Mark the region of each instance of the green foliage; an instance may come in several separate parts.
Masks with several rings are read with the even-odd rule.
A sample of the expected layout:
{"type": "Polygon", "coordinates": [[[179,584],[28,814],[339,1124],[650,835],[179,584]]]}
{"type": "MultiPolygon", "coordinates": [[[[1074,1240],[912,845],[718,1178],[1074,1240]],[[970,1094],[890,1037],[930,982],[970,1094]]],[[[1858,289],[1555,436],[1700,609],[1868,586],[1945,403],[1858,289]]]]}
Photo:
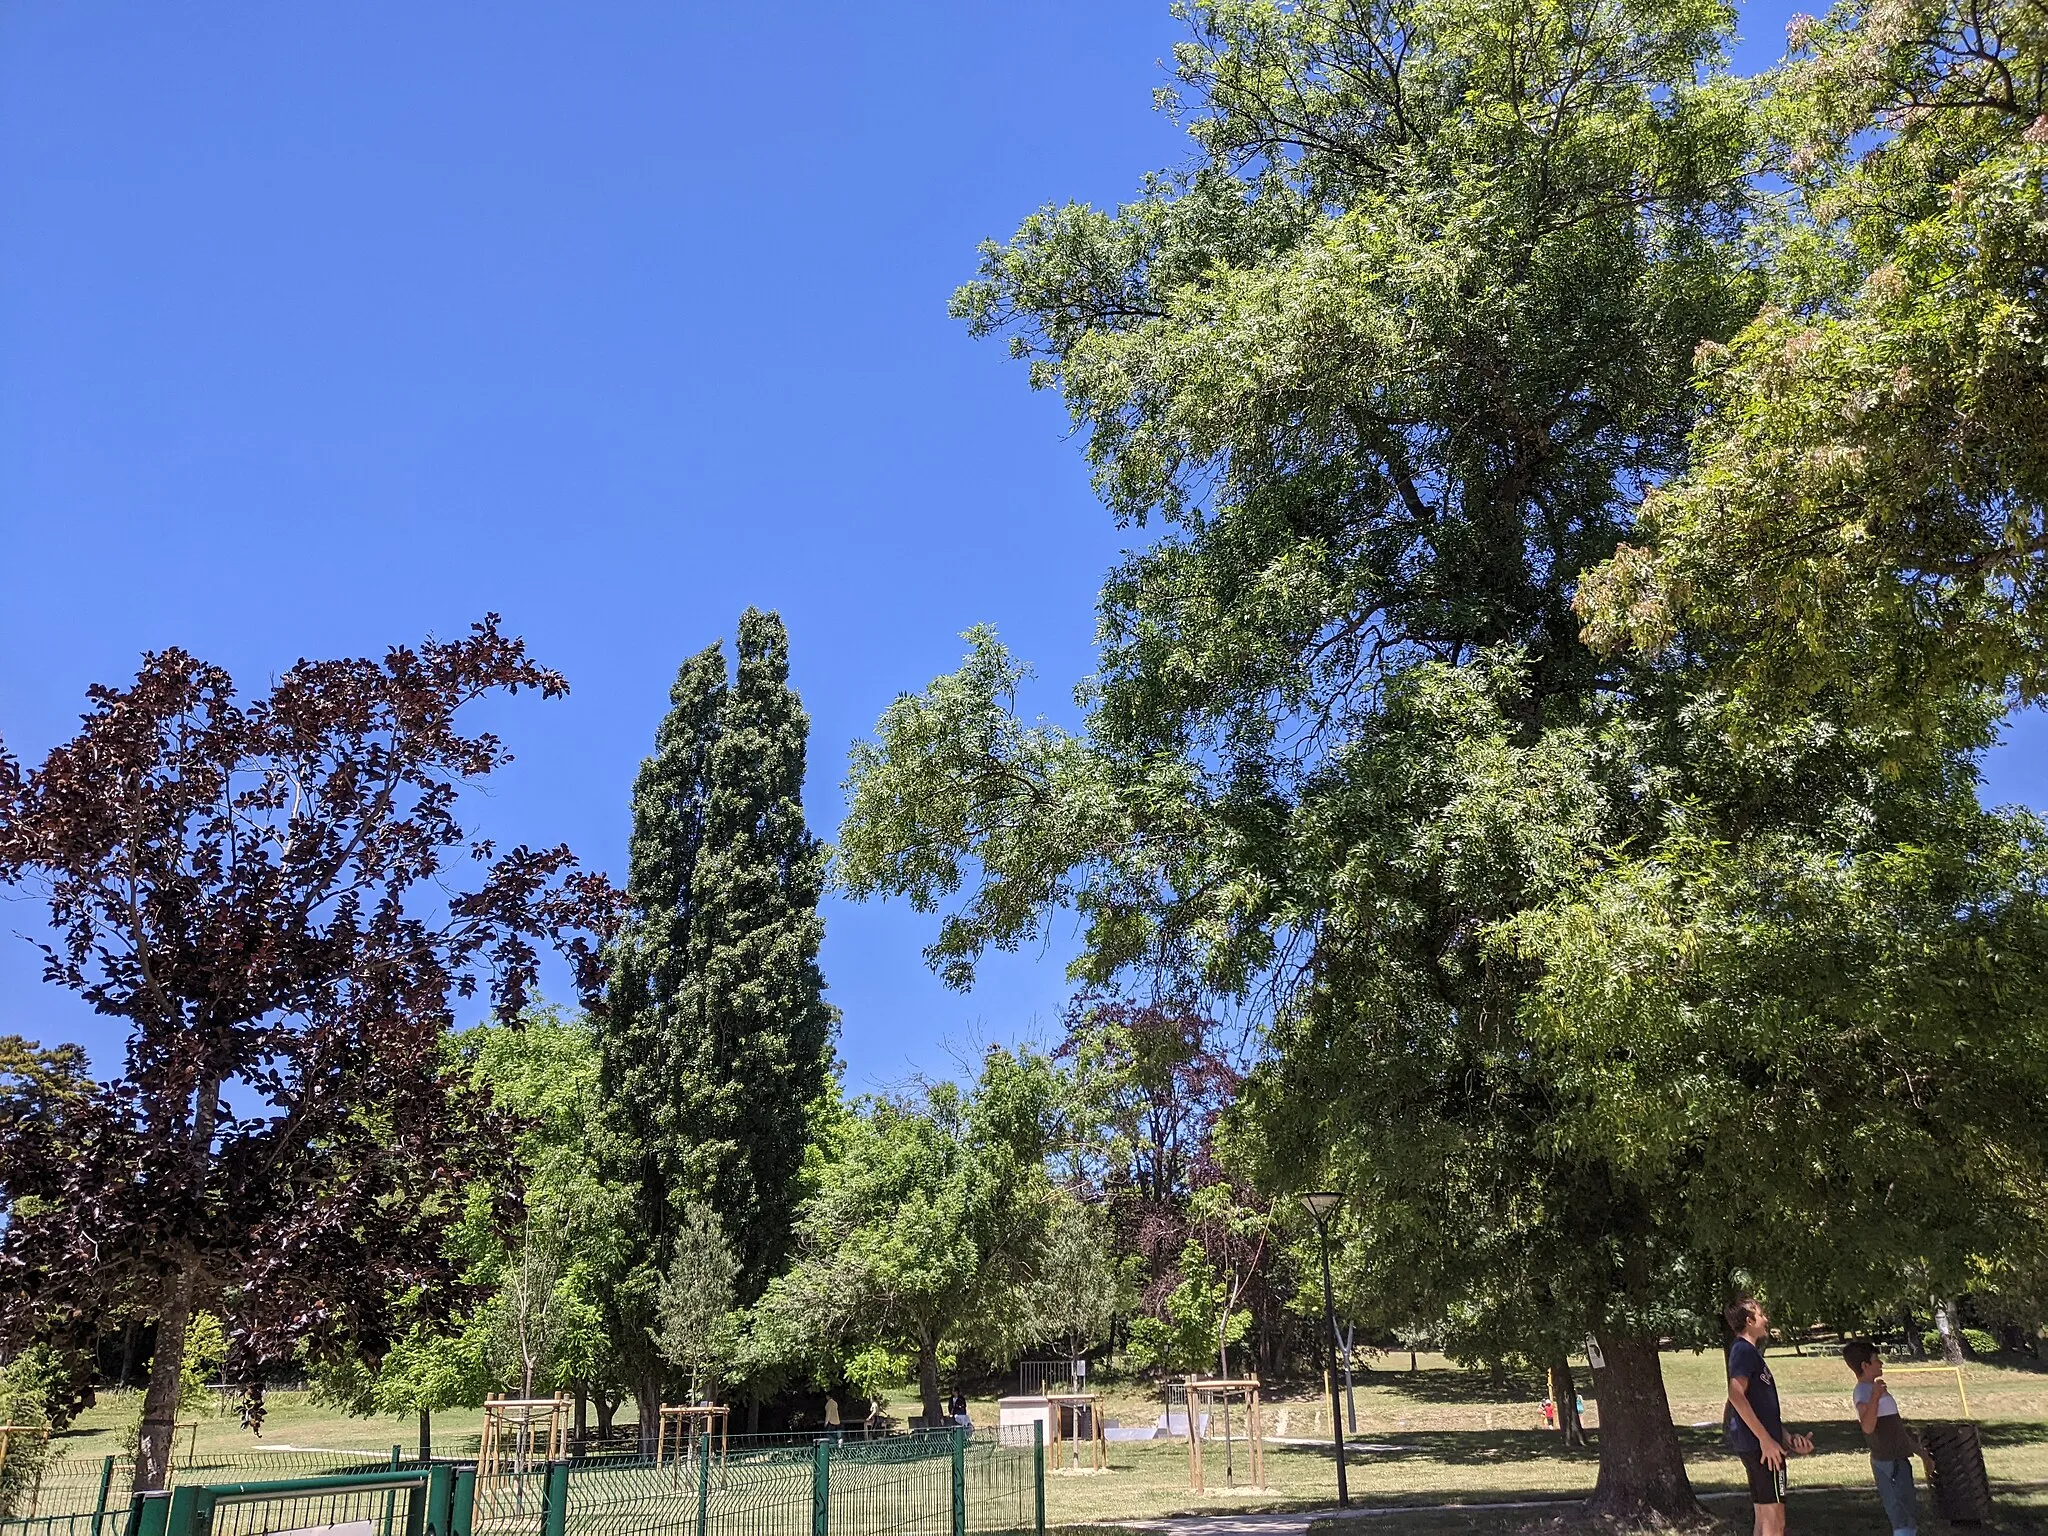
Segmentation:
{"type": "Polygon", "coordinates": [[[993,1359],[1013,1358],[1029,1319],[1025,1301],[1055,1197],[1044,1163],[1058,1129],[1061,1088],[1051,1064],[1041,1057],[990,1050],[971,1092],[948,1082],[929,1083],[917,1097],[865,1099],[829,1124],[799,1221],[800,1259],[772,1284],[757,1310],[756,1329],[817,1361],[852,1358],[874,1347],[916,1355],[924,1412],[935,1420],[941,1412],[938,1377],[943,1352],[971,1349],[993,1359]]]}
{"type": "MultiPolygon", "coordinates": [[[[67,1395],[68,1376],[46,1346],[34,1345],[20,1351],[6,1367],[0,1369],[0,1423],[24,1429],[51,1425],[51,1401],[67,1395]]],[[[64,1448],[42,1435],[22,1433],[10,1436],[5,1461],[0,1463],[0,1519],[26,1514],[26,1500],[47,1467],[64,1454],[64,1448]]]]}
{"type": "Polygon", "coordinates": [[[1157,1371],[1176,1376],[1215,1370],[1227,1375],[1227,1351],[1243,1342],[1252,1321],[1249,1310],[1232,1307],[1232,1286],[1211,1264],[1199,1244],[1191,1242],[1183,1249],[1179,1263],[1182,1280],[1166,1299],[1162,1316],[1134,1319],[1127,1352],[1128,1363],[1140,1371],[1157,1371]]]}
{"type": "Polygon", "coordinates": [[[846,1359],[842,1369],[845,1380],[867,1402],[887,1407],[889,1390],[912,1377],[916,1365],[907,1355],[876,1345],[872,1345],[855,1352],[846,1359]]]}
{"type": "Polygon", "coordinates": [[[1083,1355],[1090,1344],[1109,1340],[1115,1319],[1136,1309],[1139,1261],[1136,1255],[1119,1255],[1114,1248],[1115,1236],[1106,1211],[1062,1190],[1051,1200],[1032,1271],[1018,1303],[1027,1330],[1035,1337],[1064,1343],[1073,1357],[1083,1355]]]}
{"type": "MultiPolygon", "coordinates": [[[[1805,529],[1770,522],[1776,481],[1730,499],[1697,466],[1753,426],[1799,441],[1798,413],[1869,409],[1838,371],[1779,409],[1770,368],[1834,279],[1827,240],[1774,239],[1750,191],[1768,121],[1719,64],[1730,15],[1720,4],[1519,0],[1196,0],[1177,66],[1201,163],[1116,210],[1048,208],[993,247],[955,307],[978,332],[1002,330],[1069,406],[1112,512],[1156,531],[1104,585],[1101,659],[1079,735],[1017,721],[1024,668],[979,630],[962,671],[891,707],[853,765],[842,871],[849,889],[946,909],[932,962],[960,984],[981,952],[1034,937],[1062,903],[1086,920],[1082,977],[1161,976],[1250,1002],[1272,1025],[1217,1152],[1266,1192],[1338,1187],[1338,1270],[1349,1314],[1480,1357],[1551,1358],[1592,1331],[1606,1340],[1602,1398],[1645,1405],[1604,1425],[1599,1512],[1633,1519],[1693,1512],[1656,1380],[1655,1338],[1706,1339],[1739,1272],[1820,1312],[1957,1289],[2041,1240],[2027,1222],[2048,1195],[2048,1050],[2039,828],[1979,808],[1975,765],[1997,713],[1978,660],[1913,672],[1911,707],[1888,715],[1821,687],[1784,716],[1722,669],[1754,627],[1755,589],[1733,583],[1654,665],[1585,647],[1573,601],[1627,538],[1650,485],[1656,533],[1697,502],[1697,559],[1742,574],[1754,548],[1805,550],[1805,529]],[[1759,386],[1701,426],[1693,376],[1749,354],[1759,386]]],[[[1950,451],[2029,547],[2038,523],[2031,318],[1970,354],[2018,390],[1995,435],[1938,451],[1899,440],[1913,507],[1950,451]]],[[[2021,288],[2041,177],[1984,189],[2005,211],[1879,297],[1902,314],[1983,258],[2021,288]]],[[[1163,1359],[1235,1309],[1209,1288],[1249,1269],[1218,1254],[1265,1238],[1258,1203],[1231,1192],[1212,1235],[1144,1345],[1163,1359]]],[[[1851,85],[1912,56],[1880,50],[1774,88],[1874,175],[1851,85]]],[[[1831,653],[1814,677],[1894,678],[1830,620],[1786,653],[1831,653]]],[[[1812,576],[1847,611],[1892,580],[1903,613],[1921,601],[1878,553],[1870,577],[1812,576]]],[[[1953,160],[1980,163],[2036,131],[2011,114],[1953,160]]],[[[1812,34],[1818,51],[1869,49],[1854,6],[1812,34]]],[[[1912,32],[1933,8],[1872,7],[1871,26],[1912,32]]],[[[1985,603],[1966,592],[1941,613],[1964,642],[1985,603]]],[[[1940,218],[1950,186],[1930,181],[1911,218],[1940,218]]],[[[1955,389],[1931,390],[1928,422],[1954,420],[1955,389]]],[[[1803,589],[1762,606],[1798,620],[1811,610],[1803,589]]],[[[1895,220],[1846,196],[1831,218],[1895,220]]],[[[1973,62],[1952,89],[1966,94],[1996,73],[1973,62]]],[[[2007,53],[2034,47],[2011,6],[2007,53]]]]}
{"type": "Polygon", "coordinates": [[[1823,20],[1796,18],[1790,59],[1763,80],[1760,102],[1774,135],[1766,166],[1788,190],[1779,216],[1758,229],[1772,279],[1770,301],[1734,338],[1703,353],[1703,411],[1689,470],[1646,500],[1638,540],[1588,581],[1580,599],[1593,641],[1659,652],[1704,645],[1744,688],[1784,709],[1839,689],[1881,716],[1920,718],[1955,683],[2013,687],[2031,698],[2048,682],[2048,563],[2048,294],[2039,277],[2048,255],[2048,35],[2034,0],[1969,3],[1842,3],[1823,20]]]}
{"type": "Polygon", "coordinates": [[[676,1348],[702,1373],[720,1357],[740,1371],[767,1370],[783,1351],[764,1333],[711,1347],[702,1328],[687,1345],[673,1330],[675,1292],[662,1299],[676,1264],[693,1265],[692,1208],[708,1208],[738,1262],[732,1288],[741,1301],[756,1297],[787,1255],[812,1109],[829,1084],[835,1012],[823,1001],[818,912],[826,853],[806,828],[801,802],[809,722],[788,682],[787,634],[779,617],[749,609],[740,619],[736,672],[729,685],[723,652],[716,644],[683,664],[651,755],[636,778],[628,896],[633,915],[612,950],[613,974],[600,1036],[607,1121],[606,1165],[633,1196],[632,1221],[603,1287],[611,1344],[649,1414],[676,1348]]]}
{"type": "MultiPolygon", "coordinates": [[[[1958,1331],[1972,1356],[1979,1358],[1987,1358],[1997,1353],[1999,1348],[1997,1341],[1990,1333],[1980,1329],[1966,1327],[1958,1331]]],[[[1921,1336],[1921,1346],[1924,1353],[1938,1359],[1943,1353],[1943,1339],[1937,1330],[1924,1330],[1921,1336]]]]}
{"type": "Polygon", "coordinates": [[[699,1401],[716,1386],[720,1368],[733,1358],[736,1323],[732,1313],[739,1262],[712,1209],[694,1202],[684,1210],[671,1264],[660,1285],[658,1347],[663,1358],[685,1375],[690,1401],[699,1401]]]}

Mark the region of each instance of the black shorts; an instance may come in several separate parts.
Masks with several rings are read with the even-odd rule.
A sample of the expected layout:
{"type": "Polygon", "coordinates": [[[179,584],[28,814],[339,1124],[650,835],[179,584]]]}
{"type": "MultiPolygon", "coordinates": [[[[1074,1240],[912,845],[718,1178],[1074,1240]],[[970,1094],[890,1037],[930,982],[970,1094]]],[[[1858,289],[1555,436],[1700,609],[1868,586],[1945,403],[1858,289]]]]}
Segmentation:
{"type": "Polygon", "coordinates": [[[1783,1502],[1786,1489],[1785,1473],[1782,1462],[1776,1469],[1766,1464],[1760,1454],[1742,1453],[1741,1457],[1747,1476],[1750,1501],[1754,1505],[1775,1505],[1783,1502]]]}

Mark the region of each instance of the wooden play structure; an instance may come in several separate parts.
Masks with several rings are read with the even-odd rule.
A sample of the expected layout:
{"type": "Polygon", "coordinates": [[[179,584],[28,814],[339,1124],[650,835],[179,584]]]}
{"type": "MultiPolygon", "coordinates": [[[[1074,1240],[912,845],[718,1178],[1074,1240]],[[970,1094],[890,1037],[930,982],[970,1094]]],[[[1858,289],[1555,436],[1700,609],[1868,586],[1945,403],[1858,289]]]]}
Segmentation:
{"type": "Polygon", "coordinates": [[[1207,1379],[1190,1377],[1186,1384],[1189,1437],[1191,1490],[1205,1492],[1203,1443],[1207,1417],[1202,1410],[1205,1401],[1221,1402],[1226,1462],[1226,1484],[1236,1486],[1230,1407],[1234,1400],[1242,1400],[1248,1432],[1250,1454],[1249,1471],[1251,1488],[1265,1487],[1262,1432],[1260,1425],[1261,1384],[1256,1377],[1243,1379],[1207,1379]]]}
{"type": "Polygon", "coordinates": [[[529,1471],[536,1466],[565,1458],[572,1403],[568,1395],[558,1394],[552,1398],[524,1399],[488,1397],[484,1405],[484,1419],[478,1455],[477,1474],[479,1481],[529,1471]]]}
{"type": "Polygon", "coordinates": [[[1091,1470],[1102,1471],[1106,1466],[1106,1439],[1099,1393],[1050,1392],[1043,1395],[1048,1408],[1047,1466],[1056,1469],[1066,1469],[1068,1455],[1072,1456],[1072,1470],[1081,1470],[1081,1446],[1084,1439],[1091,1447],[1091,1470]]]}
{"type": "Polygon", "coordinates": [[[667,1459],[671,1442],[678,1462],[692,1462],[699,1452],[708,1456],[715,1435],[719,1460],[723,1463],[729,1434],[729,1407],[718,1404],[662,1405],[659,1411],[656,1464],[660,1465],[667,1459]]]}

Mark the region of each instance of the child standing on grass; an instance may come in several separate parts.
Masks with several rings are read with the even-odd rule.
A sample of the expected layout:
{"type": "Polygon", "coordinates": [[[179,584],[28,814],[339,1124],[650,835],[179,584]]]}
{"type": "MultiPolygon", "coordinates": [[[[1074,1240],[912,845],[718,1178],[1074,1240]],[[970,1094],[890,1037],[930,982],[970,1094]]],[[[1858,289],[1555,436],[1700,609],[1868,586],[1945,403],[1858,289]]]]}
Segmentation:
{"type": "Polygon", "coordinates": [[[1762,1347],[1769,1334],[1769,1318],[1759,1303],[1746,1299],[1728,1307],[1725,1320],[1735,1336],[1728,1353],[1728,1442],[1745,1464],[1755,1536],[1782,1536],[1785,1530],[1786,1454],[1811,1454],[1811,1438],[1784,1430],[1775,1380],[1764,1361],[1762,1347]]]}
{"type": "Polygon", "coordinates": [[[1877,1489],[1895,1536],[1916,1536],[1918,1521],[1917,1495],[1910,1458],[1926,1454],[1906,1424],[1884,1378],[1878,1346],[1868,1341],[1856,1341],[1844,1346],[1843,1359],[1857,1378],[1853,1399],[1858,1420],[1868,1442],[1877,1489]]]}

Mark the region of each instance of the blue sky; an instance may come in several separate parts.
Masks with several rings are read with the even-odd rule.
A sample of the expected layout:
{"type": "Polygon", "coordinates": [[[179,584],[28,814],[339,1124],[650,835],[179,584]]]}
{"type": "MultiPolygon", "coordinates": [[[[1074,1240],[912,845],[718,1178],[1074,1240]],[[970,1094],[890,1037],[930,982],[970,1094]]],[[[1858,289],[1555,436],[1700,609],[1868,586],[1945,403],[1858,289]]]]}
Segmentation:
{"type": "MultiPolygon", "coordinates": [[[[1149,100],[1177,31],[1163,0],[888,0],[878,5],[535,4],[0,3],[0,734],[29,762],[70,731],[89,683],[127,678],[142,650],[180,644],[255,684],[301,655],[365,654],[498,611],[575,689],[563,703],[519,700],[489,714],[518,758],[475,812],[501,841],[566,842],[621,875],[628,790],[678,664],[755,604],[783,612],[813,729],[810,817],[824,836],[837,825],[846,747],[895,695],[954,665],[966,626],[991,621],[1045,680],[1037,706],[1056,713],[1091,662],[1094,592],[1119,547],[1055,400],[1033,394],[998,344],[972,342],[944,311],[976,248],[1046,200],[1116,201],[1183,151],[1149,100]]],[[[948,994],[921,966],[929,924],[905,909],[831,905],[825,962],[853,1088],[875,1087],[992,1040],[1056,1027],[1066,944],[991,964],[973,995],[948,994]]],[[[0,900],[0,1031],[81,1040],[109,1063],[120,1037],[37,977],[34,906],[0,900]]],[[[1992,765],[1999,798],[2048,799],[2032,724],[1992,765]]],[[[1788,6],[1746,12],[1745,65],[1776,54],[1788,6]]]]}

